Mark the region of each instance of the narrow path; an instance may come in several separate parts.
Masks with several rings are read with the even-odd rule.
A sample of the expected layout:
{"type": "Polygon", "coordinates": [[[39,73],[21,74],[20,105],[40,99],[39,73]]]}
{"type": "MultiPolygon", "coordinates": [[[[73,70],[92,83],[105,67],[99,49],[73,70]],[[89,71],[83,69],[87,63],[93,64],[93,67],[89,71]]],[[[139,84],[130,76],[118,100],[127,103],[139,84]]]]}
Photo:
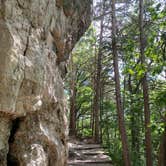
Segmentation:
{"type": "Polygon", "coordinates": [[[73,143],[69,143],[69,153],[68,166],[112,166],[110,157],[108,155],[101,146],[102,145],[96,144],[89,144],[82,142],[75,142],[73,143]]]}

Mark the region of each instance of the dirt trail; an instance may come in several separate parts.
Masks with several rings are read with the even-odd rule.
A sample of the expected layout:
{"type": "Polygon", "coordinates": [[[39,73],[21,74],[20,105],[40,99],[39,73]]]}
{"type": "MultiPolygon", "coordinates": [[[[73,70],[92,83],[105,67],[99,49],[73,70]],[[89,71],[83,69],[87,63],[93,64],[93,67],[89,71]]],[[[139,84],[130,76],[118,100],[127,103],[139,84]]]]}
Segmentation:
{"type": "Polygon", "coordinates": [[[83,142],[79,142],[75,141],[74,143],[72,142],[69,143],[69,153],[68,166],[112,166],[110,157],[108,155],[101,146],[102,145],[96,144],[90,144],[83,142]]]}

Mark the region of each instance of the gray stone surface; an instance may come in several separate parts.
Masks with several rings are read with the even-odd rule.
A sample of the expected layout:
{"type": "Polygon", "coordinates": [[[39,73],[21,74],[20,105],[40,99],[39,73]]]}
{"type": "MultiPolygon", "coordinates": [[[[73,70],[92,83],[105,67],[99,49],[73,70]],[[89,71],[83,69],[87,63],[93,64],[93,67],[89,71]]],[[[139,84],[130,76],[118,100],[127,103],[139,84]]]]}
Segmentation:
{"type": "Polygon", "coordinates": [[[66,108],[66,103],[63,91],[63,78],[65,74],[65,67],[71,51],[76,43],[90,24],[91,6],[91,0],[5,0],[1,0],[0,3],[0,166],[6,166],[7,162],[7,153],[8,155],[8,165],[15,166],[15,165],[24,166],[62,166],[66,165],[67,155],[67,145],[66,141],[68,132],[67,129],[66,108]]]}

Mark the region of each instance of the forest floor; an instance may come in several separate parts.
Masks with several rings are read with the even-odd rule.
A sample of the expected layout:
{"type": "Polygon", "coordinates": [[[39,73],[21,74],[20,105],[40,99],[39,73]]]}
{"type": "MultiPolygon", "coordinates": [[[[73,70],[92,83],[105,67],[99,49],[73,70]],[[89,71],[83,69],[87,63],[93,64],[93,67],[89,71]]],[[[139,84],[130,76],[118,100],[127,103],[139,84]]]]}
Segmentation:
{"type": "Polygon", "coordinates": [[[85,141],[87,140],[79,141],[74,140],[69,142],[69,153],[68,166],[112,166],[110,156],[109,158],[108,153],[106,153],[100,144],[95,144],[85,141]]]}

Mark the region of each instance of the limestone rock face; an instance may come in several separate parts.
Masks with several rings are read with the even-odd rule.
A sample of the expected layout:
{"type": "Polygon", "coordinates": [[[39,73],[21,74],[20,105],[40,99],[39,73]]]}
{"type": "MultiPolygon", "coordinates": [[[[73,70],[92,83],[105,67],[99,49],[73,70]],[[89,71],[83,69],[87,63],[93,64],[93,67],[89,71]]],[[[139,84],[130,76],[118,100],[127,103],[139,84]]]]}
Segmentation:
{"type": "Polygon", "coordinates": [[[66,107],[63,85],[63,80],[66,70],[65,65],[71,51],[76,43],[86,30],[90,23],[91,7],[91,0],[0,0],[0,166],[61,166],[66,165],[67,153],[67,136],[68,132],[67,128],[66,107]]]}

